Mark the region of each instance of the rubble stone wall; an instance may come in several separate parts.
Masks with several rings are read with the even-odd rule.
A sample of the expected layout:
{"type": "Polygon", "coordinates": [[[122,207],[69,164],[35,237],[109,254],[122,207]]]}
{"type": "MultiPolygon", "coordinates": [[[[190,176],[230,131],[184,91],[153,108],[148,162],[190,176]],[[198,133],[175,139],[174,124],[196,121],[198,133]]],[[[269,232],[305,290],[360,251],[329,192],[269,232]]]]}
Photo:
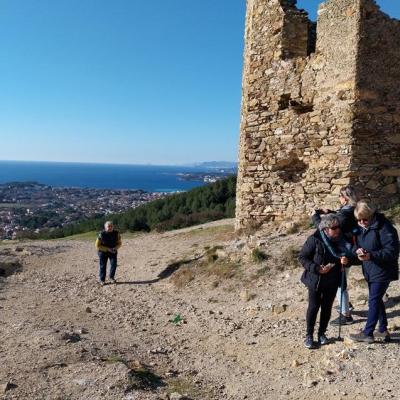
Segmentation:
{"type": "Polygon", "coordinates": [[[378,192],[397,196],[397,171],[400,177],[399,147],[400,142],[400,127],[394,123],[399,103],[394,110],[390,102],[398,97],[399,88],[393,88],[393,81],[400,72],[389,60],[381,64],[375,53],[382,49],[399,67],[400,53],[398,22],[382,14],[373,0],[329,0],[319,6],[315,43],[315,25],[308,20],[307,13],[297,9],[293,0],[248,0],[247,5],[239,165],[236,222],[237,229],[273,223],[290,224],[305,217],[313,208],[322,206],[337,207],[340,187],[350,183],[373,190],[376,198],[382,198],[378,192]],[[375,116],[372,125],[369,110],[384,106],[385,112],[375,116]],[[385,164],[379,157],[379,148],[385,148],[385,164]],[[375,70],[383,73],[376,81],[370,79],[375,70]],[[390,90],[388,101],[383,105],[382,96],[390,90]],[[382,35],[390,40],[378,40],[382,35]],[[370,99],[372,91],[377,99],[370,99]],[[371,147],[371,134],[375,137],[371,147]],[[367,103],[363,97],[369,95],[367,103]]]}

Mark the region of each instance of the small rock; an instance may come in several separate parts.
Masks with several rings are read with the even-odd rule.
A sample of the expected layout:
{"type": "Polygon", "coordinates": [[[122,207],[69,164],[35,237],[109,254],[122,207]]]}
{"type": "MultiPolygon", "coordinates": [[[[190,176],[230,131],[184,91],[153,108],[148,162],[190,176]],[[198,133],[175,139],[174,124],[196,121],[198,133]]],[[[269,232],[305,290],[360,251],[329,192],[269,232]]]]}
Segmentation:
{"type": "Polygon", "coordinates": [[[3,384],[0,384],[0,393],[6,393],[11,387],[11,386],[9,382],[7,382],[3,384]]]}
{"type": "Polygon", "coordinates": [[[297,360],[293,360],[291,364],[292,367],[295,368],[300,366],[301,365],[299,361],[297,360]]]}
{"type": "Polygon", "coordinates": [[[318,383],[318,382],[319,381],[310,379],[306,381],[305,384],[306,387],[309,388],[315,387],[318,383]]]}
{"type": "Polygon", "coordinates": [[[246,302],[250,301],[253,297],[253,295],[247,290],[245,290],[241,292],[240,295],[239,295],[242,301],[246,301],[246,302]]]}
{"type": "Polygon", "coordinates": [[[169,400],[180,400],[185,399],[183,398],[185,397],[180,394],[176,392],[174,392],[169,395],[169,400]]]}
{"type": "Polygon", "coordinates": [[[91,313],[92,311],[93,310],[89,307],[86,307],[85,312],[87,313],[91,313]]]}
{"type": "Polygon", "coordinates": [[[287,309],[288,306],[285,304],[281,305],[273,305],[272,308],[272,312],[275,314],[279,314],[284,313],[287,309]]]}

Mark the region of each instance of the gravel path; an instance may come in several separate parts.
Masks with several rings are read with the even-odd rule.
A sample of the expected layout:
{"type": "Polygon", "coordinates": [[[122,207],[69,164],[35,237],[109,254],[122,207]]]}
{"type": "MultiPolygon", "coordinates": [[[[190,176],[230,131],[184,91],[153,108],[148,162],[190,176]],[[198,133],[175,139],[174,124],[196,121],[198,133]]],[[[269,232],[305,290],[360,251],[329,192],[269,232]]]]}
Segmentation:
{"type": "MultiPolygon", "coordinates": [[[[0,278],[0,395],[5,399],[227,399],[348,399],[399,399],[398,361],[400,357],[399,335],[394,332],[394,343],[355,344],[346,339],[311,352],[303,347],[306,290],[299,282],[300,269],[283,265],[281,260],[290,247],[299,248],[307,235],[274,236],[258,239],[269,258],[258,264],[251,262],[246,244],[234,236],[232,220],[164,234],[145,234],[124,240],[119,256],[118,284],[101,287],[97,284],[98,259],[92,241],[76,240],[23,243],[0,247],[0,265],[15,265],[14,274],[0,278]]],[[[363,326],[366,308],[366,289],[358,267],[350,275],[351,298],[356,307],[354,326],[342,328],[344,335],[363,326]]],[[[400,292],[398,283],[391,283],[388,310],[392,330],[400,326],[400,292]]],[[[337,336],[337,328],[330,327],[328,335],[337,336]]]]}

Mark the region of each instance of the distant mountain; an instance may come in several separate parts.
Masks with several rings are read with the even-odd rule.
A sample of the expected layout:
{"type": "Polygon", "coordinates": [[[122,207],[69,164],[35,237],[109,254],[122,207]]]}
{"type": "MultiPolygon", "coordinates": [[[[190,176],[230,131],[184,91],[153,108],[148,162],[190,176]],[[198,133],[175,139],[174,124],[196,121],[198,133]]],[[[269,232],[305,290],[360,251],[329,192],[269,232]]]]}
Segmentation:
{"type": "Polygon", "coordinates": [[[206,162],[202,162],[191,164],[196,167],[201,167],[211,169],[217,169],[226,168],[233,169],[237,169],[238,165],[238,163],[237,162],[223,161],[210,161],[206,162]]]}

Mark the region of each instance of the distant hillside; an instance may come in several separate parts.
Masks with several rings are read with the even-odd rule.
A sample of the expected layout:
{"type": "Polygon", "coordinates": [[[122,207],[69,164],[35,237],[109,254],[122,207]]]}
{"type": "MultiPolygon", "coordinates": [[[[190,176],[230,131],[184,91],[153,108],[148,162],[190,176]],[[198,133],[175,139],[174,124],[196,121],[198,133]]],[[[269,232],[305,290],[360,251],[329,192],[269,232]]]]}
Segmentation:
{"type": "Polygon", "coordinates": [[[211,169],[219,169],[223,168],[230,169],[237,169],[238,164],[237,162],[223,161],[211,161],[207,162],[201,162],[194,164],[194,166],[199,167],[201,167],[211,169]]]}
{"type": "Polygon", "coordinates": [[[181,228],[225,218],[233,217],[235,212],[236,175],[226,179],[182,193],[172,195],[162,199],[156,200],[122,213],[108,215],[104,217],[91,218],[80,223],[41,232],[30,236],[36,238],[59,238],[82,233],[101,230],[105,220],[112,220],[121,232],[132,231],[149,231],[154,230],[163,231],[181,228]]]}

